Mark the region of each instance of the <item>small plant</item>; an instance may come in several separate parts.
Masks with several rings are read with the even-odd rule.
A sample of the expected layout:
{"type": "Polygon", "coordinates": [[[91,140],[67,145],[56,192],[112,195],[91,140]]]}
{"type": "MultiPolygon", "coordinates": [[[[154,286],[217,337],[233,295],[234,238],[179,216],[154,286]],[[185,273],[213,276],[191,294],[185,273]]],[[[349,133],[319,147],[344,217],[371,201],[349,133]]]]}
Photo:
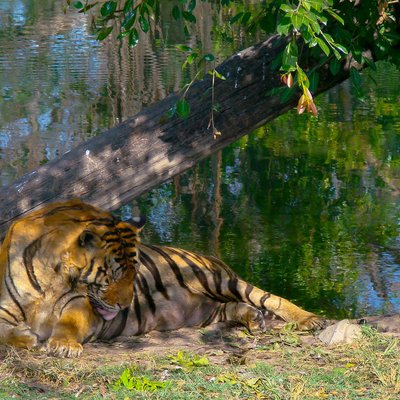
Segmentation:
{"type": "Polygon", "coordinates": [[[153,392],[157,390],[164,389],[170,383],[167,381],[163,382],[149,379],[148,377],[142,376],[135,376],[132,374],[136,371],[131,368],[125,368],[120,377],[114,385],[112,389],[117,390],[123,387],[129,390],[136,391],[149,391],[153,392]]]}
{"type": "Polygon", "coordinates": [[[173,364],[175,364],[181,366],[182,368],[189,369],[189,370],[197,367],[201,367],[208,366],[209,364],[207,357],[194,354],[187,353],[180,351],[179,350],[176,356],[169,356],[169,358],[173,364]]]}

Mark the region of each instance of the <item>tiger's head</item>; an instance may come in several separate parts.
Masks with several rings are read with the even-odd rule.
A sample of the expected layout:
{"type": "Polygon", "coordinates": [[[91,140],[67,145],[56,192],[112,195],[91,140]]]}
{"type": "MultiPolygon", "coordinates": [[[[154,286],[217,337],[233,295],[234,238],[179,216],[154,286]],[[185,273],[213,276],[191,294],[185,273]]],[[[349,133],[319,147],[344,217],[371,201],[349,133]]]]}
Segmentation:
{"type": "Polygon", "coordinates": [[[116,317],[119,312],[130,306],[133,296],[134,280],[140,264],[138,246],[140,239],[139,234],[145,223],[145,217],[137,217],[128,223],[116,220],[106,224],[96,221],[86,227],[66,253],[68,258],[67,264],[78,266],[78,274],[75,278],[78,285],[87,288],[87,294],[94,309],[105,320],[110,320],[116,317]]]}
{"type": "Polygon", "coordinates": [[[139,263],[138,245],[140,241],[139,234],[145,223],[144,217],[134,219],[129,223],[120,221],[108,212],[83,202],[77,199],[49,204],[14,222],[10,228],[0,250],[0,275],[9,274],[8,278],[21,296],[33,297],[38,299],[46,297],[47,301],[53,300],[56,305],[66,293],[76,292],[88,297],[94,309],[106,320],[114,318],[118,313],[129,306],[133,298],[134,282],[139,263]]]}

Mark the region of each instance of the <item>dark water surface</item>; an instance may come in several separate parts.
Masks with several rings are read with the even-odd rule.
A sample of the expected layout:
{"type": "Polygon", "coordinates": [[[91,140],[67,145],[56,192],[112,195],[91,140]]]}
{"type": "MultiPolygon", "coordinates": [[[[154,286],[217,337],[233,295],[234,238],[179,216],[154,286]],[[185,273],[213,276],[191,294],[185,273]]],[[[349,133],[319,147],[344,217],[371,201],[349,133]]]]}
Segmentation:
{"type": "MultiPolygon", "coordinates": [[[[220,256],[246,279],[261,287],[294,300],[302,306],[329,316],[349,316],[400,311],[400,73],[386,64],[380,64],[377,72],[364,72],[364,101],[357,100],[348,81],[318,98],[319,118],[290,113],[237,142],[186,173],[163,185],[122,208],[119,212],[123,217],[140,212],[147,215],[149,221],[143,237],[146,242],[165,243],[220,256]],[[376,84],[366,79],[372,74],[376,84]]],[[[90,17],[75,13],[63,14],[62,1],[0,0],[0,186],[9,185],[18,177],[138,112],[141,108],[181,88],[194,71],[181,70],[182,55],[173,45],[185,42],[193,47],[200,39],[206,51],[220,52],[223,58],[261,37],[246,37],[239,31],[233,32],[234,41],[225,41],[226,31],[218,25],[227,16],[203,2],[197,15],[198,23],[192,36],[185,41],[178,26],[167,19],[151,27],[150,35],[142,37],[141,45],[133,49],[112,39],[100,45],[90,31],[90,17]]],[[[175,2],[166,2],[161,12],[167,16],[175,2]]]]}

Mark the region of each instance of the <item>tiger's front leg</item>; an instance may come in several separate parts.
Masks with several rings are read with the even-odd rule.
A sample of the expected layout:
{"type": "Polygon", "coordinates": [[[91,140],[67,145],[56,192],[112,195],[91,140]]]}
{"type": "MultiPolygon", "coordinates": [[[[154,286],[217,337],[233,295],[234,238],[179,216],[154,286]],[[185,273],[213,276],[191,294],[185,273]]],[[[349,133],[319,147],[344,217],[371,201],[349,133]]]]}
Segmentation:
{"type": "Polygon", "coordinates": [[[79,357],[83,350],[82,344],[94,331],[96,326],[96,322],[98,318],[94,313],[91,305],[88,299],[85,297],[73,301],[71,305],[62,310],[62,315],[56,324],[50,337],[48,340],[46,349],[49,354],[61,357],[79,357]]]}
{"type": "Polygon", "coordinates": [[[32,349],[38,345],[38,339],[37,335],[33,333],[28,325],[23,322],[19,322],[15,324],[11,325],[10,323],[1,321],[0,324],[0,344],[6,344],[12,346],[21,348],[32,349]]]}

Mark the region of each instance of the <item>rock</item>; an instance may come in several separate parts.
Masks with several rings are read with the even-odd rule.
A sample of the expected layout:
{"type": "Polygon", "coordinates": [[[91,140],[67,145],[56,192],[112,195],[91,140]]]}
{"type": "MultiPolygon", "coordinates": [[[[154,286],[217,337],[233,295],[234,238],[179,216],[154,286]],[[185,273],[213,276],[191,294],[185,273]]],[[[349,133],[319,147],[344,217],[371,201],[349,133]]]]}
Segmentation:
{"type": "Polygon", "coordinates": [[[350,343],[357,339],[361,337],[361,326],[357,324],[351,323],[349,320],[345,319],[325,328],[318,336],[319,340],[321,340],[324,344],[331,345],[347,343],[350,343]]]}

